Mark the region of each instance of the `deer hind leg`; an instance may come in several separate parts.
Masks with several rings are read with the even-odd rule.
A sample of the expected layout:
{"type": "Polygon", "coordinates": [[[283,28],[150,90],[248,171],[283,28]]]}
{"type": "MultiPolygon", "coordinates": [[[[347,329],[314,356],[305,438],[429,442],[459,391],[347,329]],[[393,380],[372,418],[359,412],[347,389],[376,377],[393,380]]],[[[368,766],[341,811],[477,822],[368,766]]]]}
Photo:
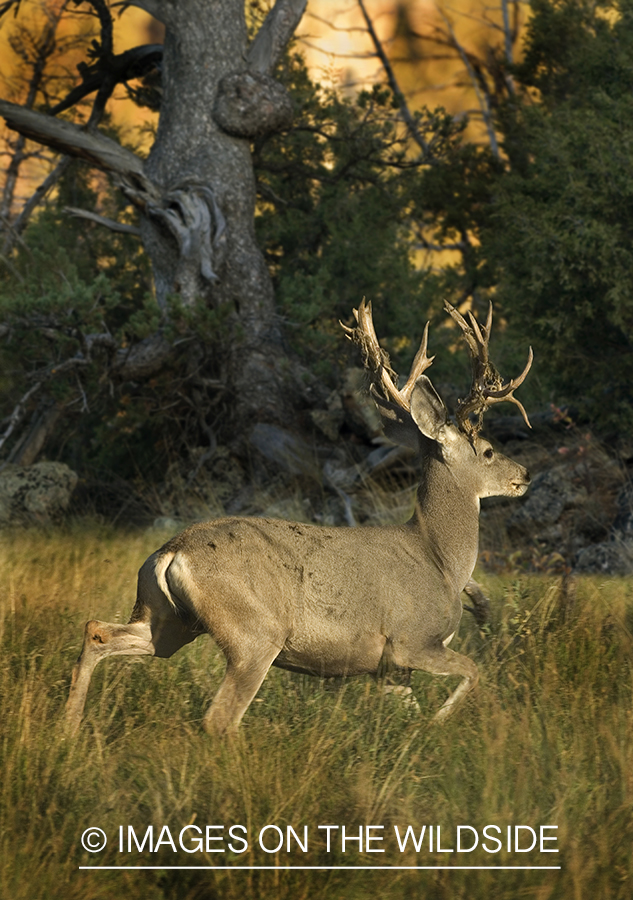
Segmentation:
{"type": "Polygon", "coordinates": [[[154,655],[155,650],[152,641],[150,621],[136,622],[126,625],[112,624],[91,619],[85,626],[84,639],[82,650],[73,670],[69,696],[66,707],[66,726],[71,735],[76,734],[81,721],[92,674],[97,664],[102,660],[113,655],[154,655]]]}
{"type": "Polygon", "coordinates": [[[92,673],[99,662],[111,656],[131,656],[144,655],[168,657],[198,636],[171,611],[160,610],[160,614],[148,607],[140,608],[138,603],[132,615],[133,621],[125,625],[92,620],[86,623],[82,650],[73,670],[69,695],[66,707],[66,727],[70,735],[75,735],[80,726],[92,673]]]}
{"type": "Polygon", "coordinates": [[[443,643],[439,646],[425,651],[418,659],[415,668],[437,675],[463,675],[461,682],[448,698],[433,718],[433,722],[443,723],[454,711],[468,693],[474,689],[479,679],[478,667],[467,657],[446,648],[443,643]]]}

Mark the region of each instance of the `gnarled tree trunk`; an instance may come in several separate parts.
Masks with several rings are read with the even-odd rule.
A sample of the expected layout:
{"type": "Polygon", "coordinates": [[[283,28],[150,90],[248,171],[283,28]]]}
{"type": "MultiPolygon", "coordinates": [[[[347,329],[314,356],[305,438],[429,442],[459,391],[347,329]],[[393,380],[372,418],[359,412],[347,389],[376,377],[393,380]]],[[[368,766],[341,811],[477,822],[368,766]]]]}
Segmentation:
{"type": "MultiPolygon", "coordinates": [[[[81,158],[108,172],[140,212],[140,236],[152,262],[157,302],[166,313],[169,295],[177,295],[186,307],[200,302],[223,311],[231,334],[218,365],[238,422],[285,421],[292,415],[292,389],[282,354],[271,279],[255,238],[254,221],[256,194],[249,139],[290,125],[293,110],[285,89],[270,75],[302,15],[307,0],[278,0],[249,46],[243,0],[131,0],[165,24],[166,33],[162,59],[162,100],[156,140],[145,162],[95,130],[109,91],[124,78],[126,55],[113,56],[110,17],[103,0],[89,0],[102,22],[101,60],[104,76],[87,129],[0,100],[0,112],[14,129],[28,137],[81,158]]],[[[109,347],[109,374],[121,380],[151,376],[173,358],[173,348],[160,332],[132,348],[109,347]]],[[[134,60],[160,52],[154,46],[126,52],[134,60]]],[[[78,95],[88,94],[88,81],[57,107],[64,110],[78,95]]],[[[90,335],[84,343],[87,348],[108,341],[108,335],[90,335]]],[[[92,214],[91,218],[111,227],[115,224],[92,214]]],[[[68,363],[80,365],[79,354],[68,363]]]]}
{"type": "Polygon", "coordinates": [[[230,384],[243,415],[279,419],[283,406],[278,375],[279,340],[271,279],[254,234],[255,182],[248,138],[225,132],[217,122],[213,112],[222,94],[223,78],[247,74],[247,37],[243,0],[181,0],[169,10],[163,60],[163,96],[157,137],[144,170],[161,195],[161,206],[149,205],[141,227],[144,244],[152,260],[159,304],[168,292],[178,293],[186,305],[201,299],[213,307],[229,306],[234,333],[224,379],[230,384]]]}

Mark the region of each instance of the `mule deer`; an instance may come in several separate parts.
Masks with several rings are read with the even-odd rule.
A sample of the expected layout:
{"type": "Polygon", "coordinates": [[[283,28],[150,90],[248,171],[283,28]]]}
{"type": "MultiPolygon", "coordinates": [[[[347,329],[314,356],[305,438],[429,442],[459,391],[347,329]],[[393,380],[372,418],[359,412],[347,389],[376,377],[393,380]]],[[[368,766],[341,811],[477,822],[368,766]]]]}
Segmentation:
{"type": "Polygon", "coordinates": [[[369,305],[363,302],[355,313],[357,325],[345,330],[362,348],[365,363],[372,375],[372,391],[389,435],[420,450],[421,474],[415,513],[404,525],[355,528],[314,526],[264,518],[226,518],[191,526],[150,556],[140,569],[136,602],[128,625],[88,621],[82,651],[74,669],[66,714],[71,733],[79,728],[92,671],[99,661],[113,655],[148,655],[168,657],[203,633],[211,634],[227,659],[225,676],[204,719],[205,729],[216,734],[234,732],[272,665],[318,676],[378,674],[392,667],[463,678],[434,717],[438,722],[446,719],[478,680],[478,668],[468,657],[447,649],[462,616],[461,592],[469,580],[477,559],[480,498],[496,495],[522,496],[531,480],[526,469],[498,453],[479,434],[483,412],[491,404],[509,399],[525,412],[513,393],[528,374],[532,353],[522,375],[505,385],[487,357],[493,307],[483,328],[470,313],[468,321],[448,303],[446,309],[462,330],[471,356],[473,377],[470,395],[458,404],[454,425],[425,372],[434,359],[427,356],[428,323],[406,384],[400,389],[386,353],[378,346],[369,305]]]}

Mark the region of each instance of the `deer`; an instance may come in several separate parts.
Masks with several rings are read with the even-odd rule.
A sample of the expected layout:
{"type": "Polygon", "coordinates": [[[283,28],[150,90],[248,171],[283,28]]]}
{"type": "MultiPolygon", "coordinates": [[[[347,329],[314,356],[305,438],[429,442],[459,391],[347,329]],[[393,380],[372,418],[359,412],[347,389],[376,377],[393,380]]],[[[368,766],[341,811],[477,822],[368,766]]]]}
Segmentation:
{"type": "Polygon", "coordinates": [[[371,304],[363,300],[354,314],[356,325],[342,328],[360,346],[371,383],[370,390],[383,419],[386,436],[418,450],[420,478],[413,515],[405,524],[356,527],[326,526],[255,517],[227,517],[191,525],[152,554],[139,569],[136,601],[127,625],[91,620],[85,626],[82,650],[74,668],[66,711],[67,730],[75,735],[80,727],[91,677],[96,664],[109,657],[147,655],[166,659],[204,633],[212,637],[226,659],[225,675],[203,719],[203,728],[214,736],[233,735],[272,666],[320,677],[374,675],[392,671],[422,670],[433,675],[460,676],[460,681],[431,720],[442,724],[475,687],[480,673],[471,658],[447,648],[462,618],[461,593],[470,580],[477,560],[480,500],[492,496],[522,497],[531,481],[527,469],[498,452],[480,435],[483,414],[491,405],[504,401],[515,402],[529,426],[528,414],[513,392],[524,382],[533,361],[531,347],[523,374],[505,384],[488,357],[493,305],[483,326],[470,311],[466,318],[446,300],[445,309],[460,329],[471,359],[472,383],[468,397],[458,402],[454,422],[425,372],[435,359],[427,354],[429,322],[403,388],[374,332],[371,304]]]}

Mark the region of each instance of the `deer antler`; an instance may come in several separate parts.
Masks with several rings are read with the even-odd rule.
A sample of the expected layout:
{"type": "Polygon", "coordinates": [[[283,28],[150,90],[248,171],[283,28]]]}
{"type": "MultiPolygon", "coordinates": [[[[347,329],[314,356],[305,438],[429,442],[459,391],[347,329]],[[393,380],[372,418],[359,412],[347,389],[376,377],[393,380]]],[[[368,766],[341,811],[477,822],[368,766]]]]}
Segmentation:
{"type": "Polygon", "coordinates": [[[531,427],[526,411],[520,401],[514,396],[514,392],[525,380],[533,361],[533,352],[530,346],[527,363],[521,375],[504,385],[503,380],[490,360],[488,349],[492,323],[493,305],[490,303],[485,327],[481,326],[475,318],[472,312],[468,312],[468,322],[448,301],[444,301],[445,309],[460,328],[470,354],[472,371],[472,384],[468,397],[458,402],[456,413],[459,428],[469,436],[478,433],[481,428],[483,416],[488,407],[498,402],[509,401],[517,405],[527,425],[531,427]],[[471,421],[472,414],[477,416],[476,423],[471,421]]]}
{"type": "Polygon", "coordinates": [[[363,298],[358,310],[354,309],[353,313],[357,323],[356,327],[349,327],[341,323],[348,337],[361,347],[366,367],[371,371],[374,381],[371,388],[379,388],[386,399],[407,412],[410,410],[410,399],[416,381],[432,363],[435,358],[427,356],[429,322],[425,327],[420,347],[415,357],[406,383],[402,389],[397,389],[398,376],[391,366],[387,352],[380,347],[373,324],[371,303],[363,298]]]}

